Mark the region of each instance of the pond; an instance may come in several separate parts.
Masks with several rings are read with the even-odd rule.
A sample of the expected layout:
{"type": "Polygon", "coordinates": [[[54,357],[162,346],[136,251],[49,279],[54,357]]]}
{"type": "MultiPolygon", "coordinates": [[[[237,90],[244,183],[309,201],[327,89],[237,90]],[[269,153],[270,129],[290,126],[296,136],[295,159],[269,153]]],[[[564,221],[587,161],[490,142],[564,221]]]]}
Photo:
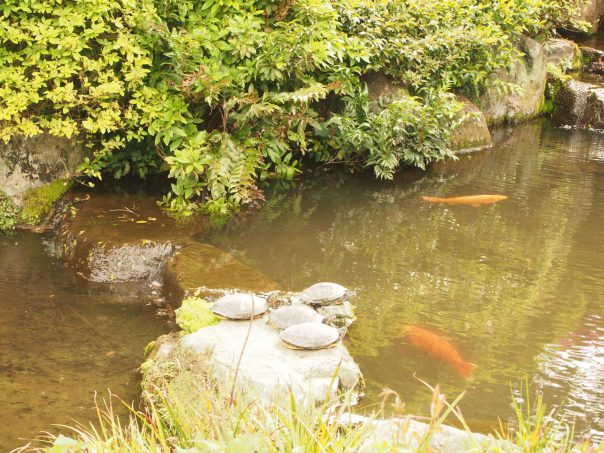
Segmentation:
{"type": "Polygon", "coordinates": [[[405,171],[393,182],[379,182],[368,176],[348,177],[332,175],[301,182],[295,190],[269,193],[267,205],[254,216],[213,236],[210,241],[263,270],[286,289],[298,290],[318,281],[335,281],[358,291],[355,300],[357,320],[349,334],[348,348],[360,365],[367,383],[366,406],[376,402],[383,387],[399,392],[410,413],[427,415],[431,393],[417,378],[440,386],[452,401],[465,388],[461,409],[474,428],[486,430],[513,415],[511,391],[520,399],[519,386],[527,378],[533,392],[540,389],[548,405],[559,407],[559,416],[576,417],[579,430],[601,437],[604,432],[604,164],[604,135],[589,132],[554,129],[539,123],[496,132],[496,146],[489,151],[462,156],[458,161],[435,165],[426,172],[405,171]],[[409,324],[433,332],[455,347],[464,361],[476,364],[473,381],[466,381],[455,368],[414,344],[402,331],[409,324]],[[421,196],[456,196],[475,194],[506,194],[508,200],[480,208],[425,203],[421,196]]]}
{"type": "MultiPolygon", "coordinates": [[[[156,318],[153,307],[146,305],[147,298],[112,288],[85,284],[74,272],[52,256],[52,248],[47,238],[28,234],[21,234],[0,240],[0,389],[0,451],[6,451],[26,443],[40,431],[53,430],[53,424],[73,424],[75,420],[85,423],[95,417],[93,410],[95,391],[102,406],[103,398],[108,399],[108,388],[128,403],[138,400],[140,393],[139,377],[136,369],[143,359],[144,348],[147,343],[168,330],[165,320],[156,318]]],[[[114,398],[113,402],[120,413],[120,402],[114,398]]]]}
{"type": "MultiPolygon", "coordinates": [[[[433,166],[426,171],[403,170],[393,182],[378,182],[371,176],[332,171],[299,180],[293,188],[271,186],[263,209],[244,215],[221,230],[196,238],[223,248],[267,274],[284,289],[298,290],[318,281],[334,281],[354,289],[357,320],[348,335],[347,346],[360,365],[367,385],[364,407],[372,408],[384,387],[399,391],[409,413],[427,415],[431,393],[417,378],[439,386],[451,401],[465,389],[461,409],[473,428],[486,432],[513,415],[511,391],[521,403],[519,386],[526,378],[532,391],[542,391],[548,405],[558,408],[559,415],[576,419],[579,431],[602,439],[604,427],[604,135],[583,131],[552,129],[545,123],[536,123],[495,132],[495,148],[433,166]],[[463,379],[458,368],[413,343],[404,329],[414,325],[435,334],[466,362],[476,364],[472,380],[463,379]],[[484,194],[507,194],[508,200],[479,208],[426,203],[421,197],[484,194]]],[[[0,421],[0,451],[12,448],[59,423],[87,422],[93,416],[94,392],[106,397],[108,388],[128,402],[136,399],[140,391],[136,370],[148,341],[169,330],[166,321],[156,317],[145,296],[85,282],[53,256],[48,237],[18,235],[0,240],[0,421]]]]}

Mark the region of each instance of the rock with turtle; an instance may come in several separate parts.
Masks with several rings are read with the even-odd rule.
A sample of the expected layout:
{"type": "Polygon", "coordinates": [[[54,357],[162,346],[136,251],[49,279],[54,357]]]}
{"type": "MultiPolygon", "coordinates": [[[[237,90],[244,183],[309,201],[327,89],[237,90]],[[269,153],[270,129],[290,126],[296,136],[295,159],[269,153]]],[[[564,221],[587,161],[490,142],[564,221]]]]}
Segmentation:
{"type": "Polygon", "coordinates": [[[349,299],[354,293],[336,283],[320,282],[299,292],[274,292],[262,294],[235,292],[221,296],[212,301],[187,299],[176,313],[177,322],[184,325],[182,333],[163,336],[158,339],[142,368],[147,399],[153,398],[154,390],[165,384],[184,389],[180,376],[186,374],[193,381],[209,376],[227,383],[237,375],[236,385],[257,393],[260,399],[272,400],[290,392],[301,401],[319,401],[336,396],[339,391],[359,388],[362,380],[359,368],[341,341],[354,317],[349,299]]]}

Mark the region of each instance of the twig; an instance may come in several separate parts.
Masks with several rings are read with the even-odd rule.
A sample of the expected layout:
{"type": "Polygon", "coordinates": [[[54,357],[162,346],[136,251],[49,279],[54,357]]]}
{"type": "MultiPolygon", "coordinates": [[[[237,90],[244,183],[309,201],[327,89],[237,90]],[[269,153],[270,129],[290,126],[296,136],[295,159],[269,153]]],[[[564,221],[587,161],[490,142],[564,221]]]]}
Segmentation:
{"type": "Polygon", "coordinates": [[[122,208],[124,209],[111,209],[107,211],[112,212],[126,212],[135,215],[136,217],[140,217],[140,215],[131,209],[127,207],[122,208]]]}
{"type": "Polygon", "coordinates": [[[250,321],[248,329],[238,360],[235,370],[230,395],[230,400],[229,404],[231,407],[234,403],[234,398],[237,378],[242,359],[251,331],[253,323],[254,316],[255,302],[253,294],[250,294],[252,301],[252,306],[251,310],[250,321]]]}

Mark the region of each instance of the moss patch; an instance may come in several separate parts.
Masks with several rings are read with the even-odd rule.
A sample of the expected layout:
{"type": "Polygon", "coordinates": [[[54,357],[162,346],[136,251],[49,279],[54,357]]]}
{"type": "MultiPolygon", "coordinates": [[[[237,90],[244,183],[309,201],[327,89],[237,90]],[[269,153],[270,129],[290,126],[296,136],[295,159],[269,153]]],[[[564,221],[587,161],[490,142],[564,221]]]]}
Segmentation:
{"type": "Polygon", "coordinates": [[[67,179],[65,180],[58,180],[48,184],[27,191],[24,196],[23,205],[20,217],[22,222],[32,225],[37,225],[42,222],[55,203],[59,201],[69,190],[73,184],[72,180],[67,179]]]}
{"type": "Polygon", "coordinates": [[[220,320],[210,309],[211,303],[203,299],[196,297],[189,297],[183,300],[182,305],[179,309],[175,310],[176,318],[177,323],[182,330],[181,335],[184,335],[198,331],[201,328],[217,324],[220,320]]]}
{"type": "Polygon", "coordinates": [[[0,192],[0,232],[12,230],[17,223],[19,210],[17,206],[13,203],[11,199],[6,196],[1,190],[0,192]]]}

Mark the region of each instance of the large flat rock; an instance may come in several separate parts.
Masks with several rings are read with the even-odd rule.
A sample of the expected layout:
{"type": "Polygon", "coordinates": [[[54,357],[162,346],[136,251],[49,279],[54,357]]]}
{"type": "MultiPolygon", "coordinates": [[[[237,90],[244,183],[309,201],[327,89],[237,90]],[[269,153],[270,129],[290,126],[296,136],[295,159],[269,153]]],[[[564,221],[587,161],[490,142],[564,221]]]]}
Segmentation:
{"type": "Polygon", "coordinates": [[[502,440],[497,440],[490,436],[474,433],[470,433],[454,427],[442,424],[435,429],[427,423],[415,420],[410,416],[401,418],[379,419],[361,416],[356,414],[344,413],[337,419],[342,425],[369,425],[371,429],[371,440],[367,441],[359,447],[358,451],[362,452],[385,451],[398,451],[402,447],[411,451],[425,450],[446,453],[452,453],[472,451],[520,451],[509,442],[502,440]],[[429,439],[422,448],[421,444],[424,439],[429,439]]]}
{"type": "Polygon", "coordinates": [[[223,321],[216,325],[203,328],[178,340],[174,336],[160,337],[145,372],[146,380],[151,376],[162,376],[161,369],[171,369],[171,374],[165,383],[171,386],[171,381],[178,380],[179,372],[174,367],[181,367],[189,376],[189,380],[202,379],[208,374],[221,382],[232,382],[239,357],[241,361],[236,382],[237,386],[252,394],[262,401],[272,402],[291,393],[301,401],[321,401],[334,398],[338,389],[351,389],[359,384],[361,377],[360,369],[341,342],[332,348],[313,351],[288,349],[278,338],[278,331],[269,325],[265,317],[253,321],[249,337],[244,348],[249,326],[249,321],[223,321]]]}

